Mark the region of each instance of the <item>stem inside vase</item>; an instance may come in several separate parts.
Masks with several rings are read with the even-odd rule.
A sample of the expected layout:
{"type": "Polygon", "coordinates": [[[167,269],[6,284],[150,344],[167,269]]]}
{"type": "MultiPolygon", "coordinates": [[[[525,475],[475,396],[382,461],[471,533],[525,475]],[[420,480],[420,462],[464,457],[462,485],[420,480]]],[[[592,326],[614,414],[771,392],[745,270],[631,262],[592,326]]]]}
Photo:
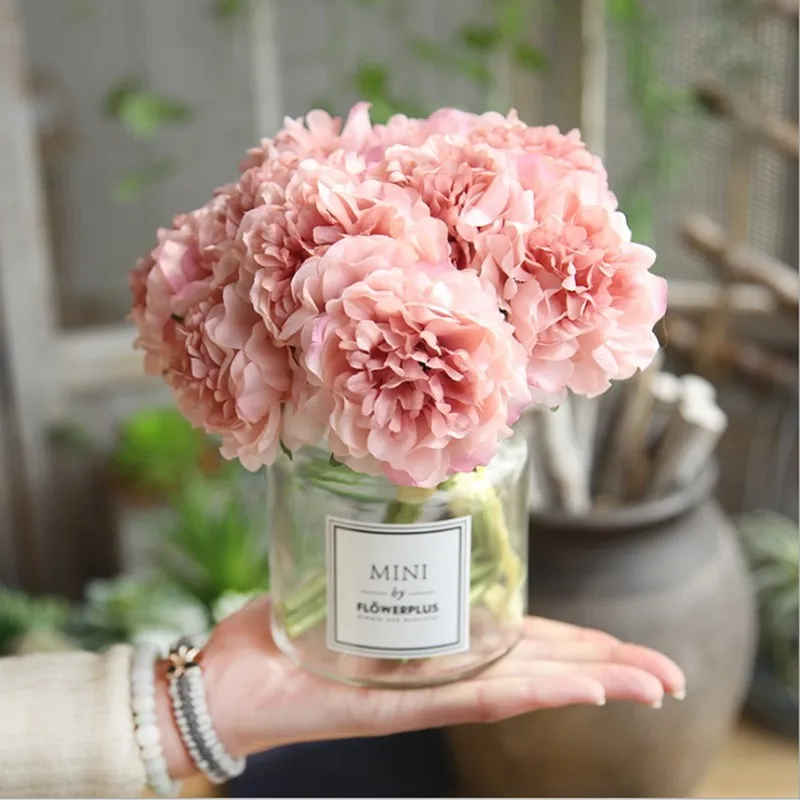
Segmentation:
{"type": "MultiPolygon", "coordinates": [[[[473,608],[482,604],[499,620],[511,619],[515,614],[514,600],[524,577],[524,567],[512,544],[500,495],[482,468],[470,473],[455,475],[435,489],[398,487],[394,498],[386,506],[383,516],[384,524],[410,524],[419,520],[432,497],[438,493],[444,496],[446,510],[441,518],[471,516],[472,539],[470,580],[470,603],[473,608]]],[[[327,579],[324,571],[318,570],[307,577],[305,581],[277,607],[287,635],[295,640],[325,621],[327,614],[327,579]]],[[[364,502],[387,502],[381,498],[370,498],[363,484],[367,478],[341,465],[335,465],[322,456],[306,463],[298,474],[299,478],[337,496],[364,502]]]]}

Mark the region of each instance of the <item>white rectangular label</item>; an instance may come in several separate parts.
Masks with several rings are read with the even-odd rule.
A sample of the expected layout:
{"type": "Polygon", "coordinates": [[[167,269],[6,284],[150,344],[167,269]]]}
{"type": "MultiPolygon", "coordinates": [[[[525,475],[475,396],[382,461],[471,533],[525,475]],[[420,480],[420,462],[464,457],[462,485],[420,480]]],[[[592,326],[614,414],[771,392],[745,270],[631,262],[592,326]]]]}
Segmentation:
{"type": "Polygon", "coordinates": [[[471,517],[464,517],[429,523],[399,524],[364,523],[328,517],[326,541],[328,597],[327,645],[332,650],[369,657],[407,659],[463,652],[469,649],[469,616],[471,517]]]}

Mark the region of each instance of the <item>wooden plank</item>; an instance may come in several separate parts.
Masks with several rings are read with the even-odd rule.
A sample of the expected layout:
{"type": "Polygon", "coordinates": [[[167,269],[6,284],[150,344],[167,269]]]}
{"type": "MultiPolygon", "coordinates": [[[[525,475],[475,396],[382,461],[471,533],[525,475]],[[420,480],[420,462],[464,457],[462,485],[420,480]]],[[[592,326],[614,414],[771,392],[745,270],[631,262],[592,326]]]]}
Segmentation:
{"type": "Polygon", "coordinates": [[[280,71],[278,13],[275,0],[261,0],[250,5],[249,38],[251,65],[254,120],[257,134],[253,143],[265,137],[272,137],[281,125],[283,116],[283,85],[280,71]]]}
{"type": "Polygon", "coordinates": [[[27,584],[33,589],[53,589],[60,581],[56,579],[60,550],[57,533],[49,531],[51,488],[50,464],[46,438],[48,423],[53,419],[59,400],[55,365],[51,267],[32,108],[26,93],[26,57],[19,11],[15,0],[0,0],[0,193],[0,293],[15,442],[9,458],[14,467],[8,474],[15,500],[19,501],[20,545],[27,584]]]}
{"type": "Polygon", "coordinates": [[[68,119],[70,138],[68,149],[58,166],[62,200],[50,207],[55,216],[49,221],[61,234],[53,257],[59,303],[59,321],[66,326],[109,323],[123,318],[130,302],[125,274],[139,256],[154,244],[155,220],[166,221],[151,210],[155,197],[147,188],[132,202],[119,202],[113,198],[114,187],[123,176],[147,167],[153,158],[146,144],[135,139],[120,123],[103,112],[103,101],[109,90],[126,80],[143,78],[141,3],[124,0],[26,0],[18,3],[27,33],[26,48],[31,69],[46,77],[57,76],[57,99],[61,101],[68,119]]]}
{"type": "Polygon", "coordinates": [[[124,383],[138,383],[151,379],[143,372],[143,352],[133,350],[132,345],[136,331],[127,324],[63,332],[56,340],[57,363],[57,376],[64,393],[77,394],[96,391],[124,383]]]}
{"type": "Polygon", "coordinates": [[[548,58],[547,80],[542,93],[546,123],[556,124],[562,131],[580,127],[584,139],[591,150],[602,156],[605,149],[606,124],[607,50],[605,22],[605,0],[556,0],[551,7],[550,33],[547,52],[548,58]]]}

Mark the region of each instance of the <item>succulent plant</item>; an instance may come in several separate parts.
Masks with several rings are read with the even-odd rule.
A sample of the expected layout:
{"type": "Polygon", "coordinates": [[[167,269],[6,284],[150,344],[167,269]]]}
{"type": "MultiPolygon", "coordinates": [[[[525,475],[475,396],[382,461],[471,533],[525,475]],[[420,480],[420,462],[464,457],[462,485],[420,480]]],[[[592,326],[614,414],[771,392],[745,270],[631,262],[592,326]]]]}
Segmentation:
{"type": "Polygon", "coordinates": [[[778,676],[795,695],[798,690],[798,591],[800,555],[799,526],[793,520],[771,511],[762,510],[740,517],[739,524],[742,539],[750,564],[758,601],[762,652],[772,663],[778,676]]]}
{"type": "Polygon", "coordinates": [[[33,598],[20,591],[0,586],[0,656],[16,652],[22,641],[34,637],[40,640],[61,638],[69,620],[69,607],[66,602],[53,598],[33,598]]]}

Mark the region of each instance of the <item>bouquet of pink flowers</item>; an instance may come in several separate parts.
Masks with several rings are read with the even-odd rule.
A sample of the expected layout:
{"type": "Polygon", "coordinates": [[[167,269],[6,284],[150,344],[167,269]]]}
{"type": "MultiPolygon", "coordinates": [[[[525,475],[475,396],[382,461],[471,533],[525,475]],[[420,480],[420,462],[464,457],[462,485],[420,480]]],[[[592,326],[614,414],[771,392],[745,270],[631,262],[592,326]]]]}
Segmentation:
{"type": "MultiPolygon", "coordinates": [[[[311,447],[323,455],[306,464],[305,477],[345,497],[361,477],[378,476],[399,489],[383,523],[409,523],[418,517],[425,498],[446,487],[450,511],[472,514],[472,604],[502,582],[505,607],[523,579],[522,559],[513,552],[498,495],[458,479],[482,474],[528,405],[557,405],[567,391],[592,397],[650,364],[659,346],[652,328],[665,312],[666,282],[649,271],[656,257],[651,248],[634,243],[599,158],[589,153],[576,130],[564,135],[554,127],[531,127],[510,115],[441,109],[425,120],[394,116],[384,125],[370,124],[368,103],[354,106],[345,123],[320,110],[286,123],[282,131],[247,154],[237,182],[220,188],[203,208],[177,216],[132,273],[133,316],[148,372],[162,375],[172,389],[179,409],[191,422],[220,438],[222,454],[253,470],[311,447]]],[[[325,617],[325,576],[322,570],[279,606],[291,636],[300,636],[325,617]]]]}
{"type": "Polygon", "coordinates": [[[176,217],[171,228],[159,230],[157,245],[132,272],[133,312],[148,371],[164,376],[186,418],[222,439],[222,454],[252,469],[273,463],[278,452],[326,440],[334,458],[361,473],[382,474],[397,484],[432,488],[451,476],[488,463],[524,409],[531,403],[557,404],[567,390],[592,397],[650,363],[659,347],[652,328],[665,312],[666,282],[649,271],[656,254],[634,241],[611,192],[601,160],[587,151],[576,130],[564,136],[555,127],[528,127],[512,114],[472,114],[445,108],[424,121],[396,115],[384,125],[370,125],[367,103],[354,106],[345,124],[320,110],[286,123],[283,131],[246,155],[238,182],[220,188],[203,208],[176,217]]]}

